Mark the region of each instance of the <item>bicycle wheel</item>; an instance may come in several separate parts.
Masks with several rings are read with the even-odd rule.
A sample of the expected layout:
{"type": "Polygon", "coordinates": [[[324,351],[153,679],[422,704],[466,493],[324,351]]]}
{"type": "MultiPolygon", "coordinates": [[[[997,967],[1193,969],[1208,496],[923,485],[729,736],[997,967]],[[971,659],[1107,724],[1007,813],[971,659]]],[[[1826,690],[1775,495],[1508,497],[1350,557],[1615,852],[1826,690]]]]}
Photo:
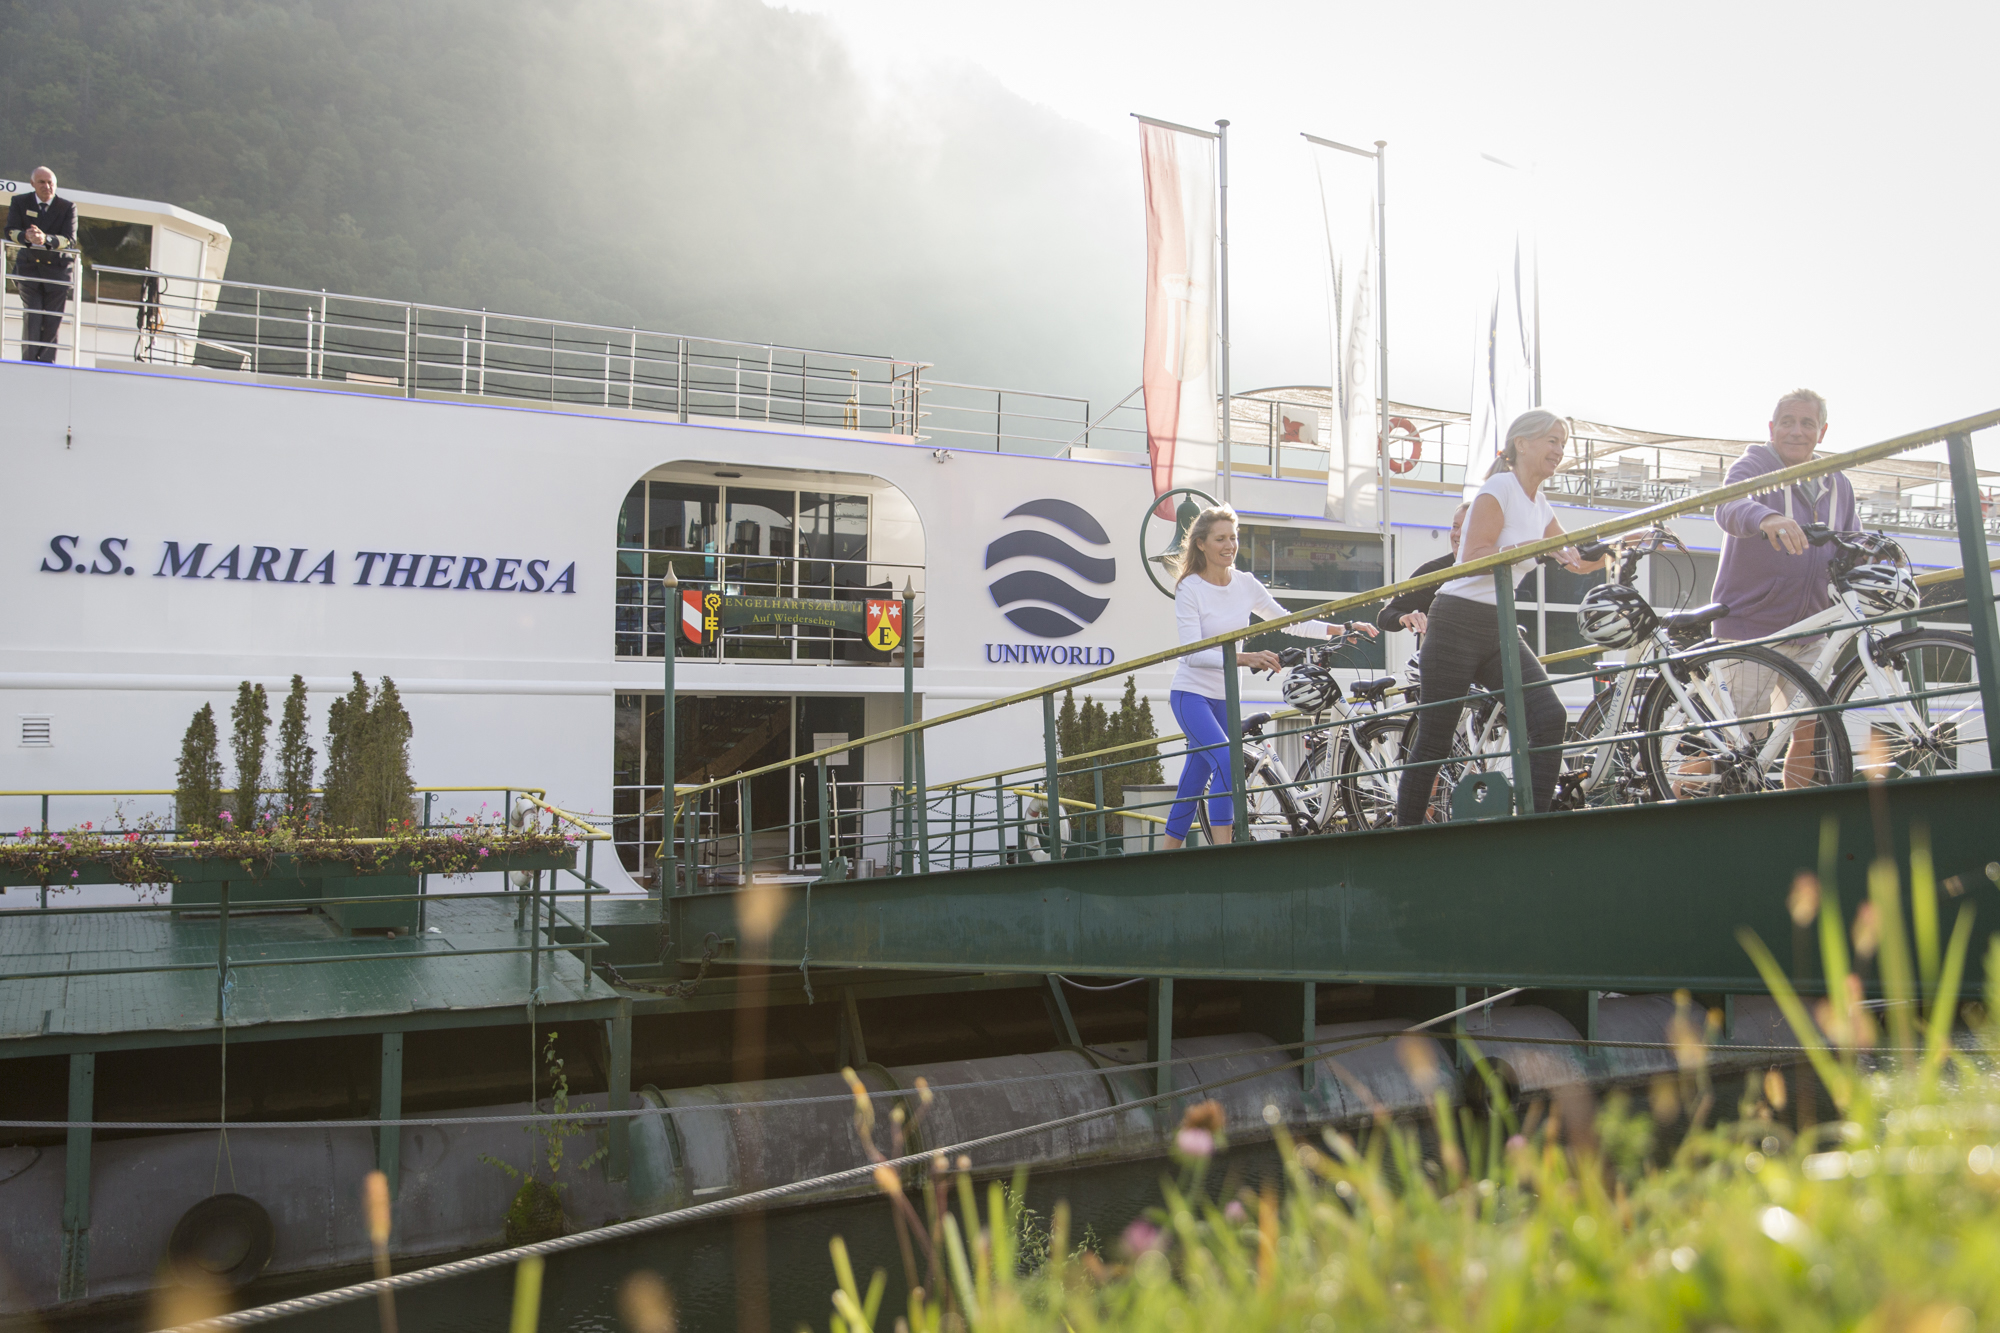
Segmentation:
{"type": "Polygon", "coordinates": [[[1641,729],[1648,733],[1640,743],[1654,794],[1659,800],[1681,800],[1845,783],[1852,777],[1851,751],[1845,729],[1827,718],[1765,716],[1828,705],[1828,697],[1800,664],[1762,646],[1725,646],[1665,662],[1641,704],[1641,729]],[[1689,695],[1685,705],[1669,686],[1668,670],[1689,695]]]}
{"type": "Polygon", "coordinates": [[[1597,738],[1626,730],[1625,719],[1608,719],[1606,715],[1616,699],[1618,687],[1599,690],[1569,729],[1570,748],[1565,754],[1554,805],[1560,809],[1607,808],[1650,801],[1654,793],[1646,777],[1640,742],[1631,740],[1612,743],[1608,763],[1594,784],[1591,780],[1603,747],[1597,738]]]}
{"type": "MultiPolygon", "coordinates": [[[[1407,745],[1415,724],[1411,717],[1400,717],[1356,725],[1338,744],[1336,758],[1339,802],[1350,828],[1356,829],[1394,828],[1407,745]]],[[[1434,779],[1428,822],[1448,822],[1451,792],[1471,769],[1462,734],[1455,735],[1452,747],[1434,779]]]]}
{"type": "Polygon", "coordinates": [[[1339,804],[1349,826],[1355,830],[1393,827],[1401,772],[1388,770],[1402,763],[1409,718],[1400,718],[1356,724],[1343,733],[1333,750],[1339,804]]]}
{"type": "Polygon", "coordinates": [[[1870,652],[1866,644],[1857,645],[1857,654],[1835,678],[1830,691],[1834,702],[1845,706],[1841,715],[1853,751],[1864,756],[1864,768],[1879,755],[1889,779],[1989,767],[1988,735],[1973,640],[1968,635],[1947,630],[1917,629],[1881,639],[1866,662],[1859,654],[1870,652]]]}
{"type": "Polygon", "coordinates": [[[1245,794],[1251,840],[1264,841],[1305,833],[1311,830],[1281,770],[1267,763],[1249,763],[1246,756],[1245,794]]]}

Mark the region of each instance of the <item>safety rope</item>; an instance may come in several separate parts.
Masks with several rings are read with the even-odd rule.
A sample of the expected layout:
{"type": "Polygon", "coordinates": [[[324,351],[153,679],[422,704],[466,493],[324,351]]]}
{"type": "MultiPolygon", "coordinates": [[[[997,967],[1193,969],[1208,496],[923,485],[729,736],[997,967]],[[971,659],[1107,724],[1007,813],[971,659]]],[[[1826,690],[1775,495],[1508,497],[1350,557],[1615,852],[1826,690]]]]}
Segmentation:
{"type": "Polygon", "coordinates": [[[994,1145],[1165,1102],[1181,1100],[1414,1033],[1519,992],[1517,988],[1405,1028],[1371,1035],[1282,1064],[1270,1066],[1197,1085],[1086,1111],[937,1148],[602,1227],[176,1326],[162,1333],[221,1333],[381,1294],[514,1264],[528,1258],[554,1254],[712,1218],[833,1186],[870,1179],[884,1167],[897,1171],[938,1158],[951,1160],[994,1145]]]}
{"type": "Polygon", "coordinates": [[[217,1157],[212,1182],[211,1194],[219,1193],[219,1182],[223,1160],[227,1156],[233,1192],[237,1189],[233,1165],[233,1155],[228,1146],[227,1097],[227,1038],[229,1005],[235,982],[233,970],[228,969],[225,960],[223,981],[219,989],[220,1061],[220,1083],[217,1157]]]}

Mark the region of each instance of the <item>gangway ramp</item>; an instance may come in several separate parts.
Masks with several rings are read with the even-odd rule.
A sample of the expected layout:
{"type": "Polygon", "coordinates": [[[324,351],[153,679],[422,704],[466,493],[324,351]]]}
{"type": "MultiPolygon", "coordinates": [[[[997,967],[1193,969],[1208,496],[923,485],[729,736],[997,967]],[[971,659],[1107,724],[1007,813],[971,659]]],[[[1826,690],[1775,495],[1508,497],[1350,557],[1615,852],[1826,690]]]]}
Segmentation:
{"type": "MultiPolygon", "coordinates": [[[[1823,821],[1838,830],[1836,889],[1850,916],[1867,898],[1867,866],[1882,853],[1907,866],[1912,828],[1927,833],[1939,883],[1976,911],[1980,937],[2000,922],[2000,773],[1980,772],[1682,804],[1658,804],[1153,853],[1069,859],[860,880],[681,895],[668,900],[673,957],[695,967],[714,936],[723,961],[788,969],[861,968],[1629,991],[1763,992],[1764,987],[1735,933],[1752,928],[1812,991],[1818,987],[1817,940],[1796,930],[1786,902],[1796,874],[1819,867],[1823,821]],[[1894,846],[1878,848],[1876,830],[1885,821],[1894,846]]],[[[1976,991],[1985,945],[1976,936],[1967,987],[1976,991]]]]}

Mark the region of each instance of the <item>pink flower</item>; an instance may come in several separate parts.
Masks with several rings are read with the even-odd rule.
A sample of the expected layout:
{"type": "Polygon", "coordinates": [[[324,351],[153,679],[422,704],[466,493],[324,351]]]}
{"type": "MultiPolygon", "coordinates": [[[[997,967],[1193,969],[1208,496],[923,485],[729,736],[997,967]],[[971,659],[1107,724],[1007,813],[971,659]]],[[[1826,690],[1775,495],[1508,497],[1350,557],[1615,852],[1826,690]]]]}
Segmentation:
{"type": "Polygon", "coordinates": [[[486,858],[489,854],[488,849],[484,848],[480,848],[478,853],[481,858],[486,858]]]}
{"type": "Polygon", "coordinates": [[[226,823],[233,823],[233,817],[229,811],[225,810],[220,812],[219,818],[226,823]]]}
{"type": "Polygon", "coordinates": [[[72,872],[72,878],[75,879],[79,877],[79,872],[74,870],[72,872]]]}
{"type": "Polygon", "coordinates": [[[1176,1135],[1176,1148],[1182,1155],[1193,1158],[1205,1159],[1213,1155],[1215,1144],[1213,1135],[1209,1130],[1198,1128],[1181,1128],[1176,1135]]]}
{"type": "Polygon", "coordinates": [[[93,825],[91,821],[87,821],[83,823],[82,828],[86,830],[92,829],[93,825]]]}
{"type": "Polygon", "coordinates": [[[1164,1247],[1164,1236],[1161,1229],[1144,1219],[1135,1219],[1124,1231],[1121,1238],[1121,1247],[1133,1257],[1146,1252],[1158,1250],[1164,1247]]]}
{"type": "Polygon", "coordinates": [[[1247,1218],[1247,1213],[1241,1201],[1233,1199],[1228,1202],[1223,1211],[1225,1219],[1233,1223],[1243,1223],[1247,1218]]]}

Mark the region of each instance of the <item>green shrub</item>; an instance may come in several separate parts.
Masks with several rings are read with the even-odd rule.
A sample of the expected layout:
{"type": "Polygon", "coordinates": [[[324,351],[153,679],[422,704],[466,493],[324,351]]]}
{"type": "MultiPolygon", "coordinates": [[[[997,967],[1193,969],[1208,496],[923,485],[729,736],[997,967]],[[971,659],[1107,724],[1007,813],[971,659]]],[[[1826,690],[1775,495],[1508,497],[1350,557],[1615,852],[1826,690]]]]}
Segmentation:
{"type": "Polygon", "coordinates": [[[309,742],[309,718],[306,687],[302,677],[295,674],[284,705],[278,735],[278,786],[281,791],[280,817],[302,828],[311,816],[315,753],[309,742]]]}
{"type": "Polygon", "coordinates": [[[409,743],[413,728],[393,680],[385,675],[381,678],[369,718],[365,754],[368,799],[366,827],[373,832],[412,819],[413,782],[409,770],[409,743]]]}
{"type": "Polygon", "coordinates": [[[194,715],[184,735],[176,778],[176,819],[181,828],[191,832],[215,827],[221,807],[221,767],[218,757],[218,736],[213,707],[205,703],[194,715]]]}
{"type": "Polygon", "coordinates": [[[236,828],[243,830],[255,829],[258,820],[270,715],[265,687],[245,681],[240,684],[237,700],[232,707],[232,748],[236,784],[231,805],[236,828]]]}
{"type": "Polygon", "coordinates": [[[408,745],[413,729],[392,679],[384,676],[372,697],[364,678],[356,671],[350,691],[330,706],[326,779],[323,796],[323,820],[332,826],[376,837],[413,816],[408,745]]]}
{"type": "Polygon", "coordinates": [[[550,1030],[540,1052],[551,1087],[550,1118],[532,1121],[523,1126],[524,1132],[542,1141],[524,1170],[485,1153],[479,1160],[500,1170],[519,1185],[504,1220],[503,1232],[506,1245],[515,1246],[533,1243],[566,1234],[567,1222],[559,1195],[570,1187],[563,1178],[566,1139],[595,1134],[600,1141],[596,1149],[570,1165],[572,1175],[588,1171],[609,1153],[608,1133],[567,1116],[570,1100],[564,1061],[556,1055],[558,1032],[550,1030]]]}
{"type": "MultiPolygon", "coordinates": [[[[1129,677],[1118,708],[1112,711],[1088,696],[1079,707],[1072,690],[1066,692],[1057,720],[1058,747],[1060,755],[1085,755],[1114,747],[1130,747],[1113,754],[1059,762],[1060,792],[1065,799],[1095,803],[1097,790],[1096,765],[1107,764],[1103,774],[1103,798],[1107,805],[1123,805],[1123,786],[1160,783],[1162,774],[1156,747],[1137,744],[1157,737],[1149,701],[1138,695],[1135,677],[1129,677]]],[[[1114,837],[1122,835],[1122,817],[1109,816],[1106,833],[1114,837]]]]}

